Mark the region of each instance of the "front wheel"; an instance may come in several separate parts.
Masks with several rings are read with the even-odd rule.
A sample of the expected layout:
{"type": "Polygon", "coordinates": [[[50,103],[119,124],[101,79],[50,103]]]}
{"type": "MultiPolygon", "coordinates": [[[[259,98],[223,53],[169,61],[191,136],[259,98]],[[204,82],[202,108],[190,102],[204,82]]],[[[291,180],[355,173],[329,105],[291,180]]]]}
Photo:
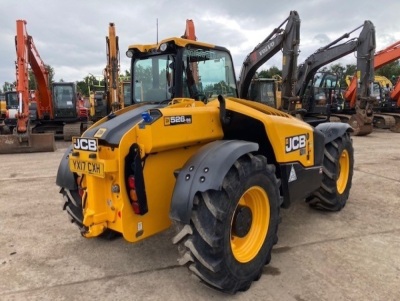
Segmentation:
{"type": "Polygon", "coordinates": [[[310,206],[314,208],[330,211],[340,211],[346,204],[349,195],[352,182],[354,162],[354,151],[349,133],[347,133],[329,143],[325,146],[323,166],[323,179],[320,188],[307,200],[310,206]]]}
{"type": "Polygon", "coordinates": [[[277,241],[277,231],[279,220],[280,197],[279,192],[279,182],[275,175],[275,169],[274,165],[268,165],[265,156],[247,154],[236,161],[224,178],[222,189],[218,191],[210,190],[195,195],[190,224],[186,225],[176,222],[178,232],[172,241],[179,246],[181,256],[178,262],[182,265],[187,265],[192,272],[208,285],[225,292],[231,293],[247,290],[254,280],[258,280],[261,276],[264,265],[269,263],[271,256],[271,249],[277,241]]]}

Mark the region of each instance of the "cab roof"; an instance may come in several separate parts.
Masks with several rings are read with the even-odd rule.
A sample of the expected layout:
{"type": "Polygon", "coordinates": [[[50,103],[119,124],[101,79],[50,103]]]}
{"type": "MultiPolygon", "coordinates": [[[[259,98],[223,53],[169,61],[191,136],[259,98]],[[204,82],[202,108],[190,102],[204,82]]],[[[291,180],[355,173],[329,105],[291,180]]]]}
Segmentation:
{"type": "Polygon", "coordinates": [[[135,50],[141,52],[146,52],[157,51],[159,48],[161,44],[173,42],[176,45],[180,47],[185,47],[190,44],[191,45],[206,47],[211,48],[219,48],[219,47],[212,44],[191,40],[175,37],[170,37],[172,38],[168,38],[164,39],[157,44],[133,44],[128,46],[128,50],[135,50]]]}

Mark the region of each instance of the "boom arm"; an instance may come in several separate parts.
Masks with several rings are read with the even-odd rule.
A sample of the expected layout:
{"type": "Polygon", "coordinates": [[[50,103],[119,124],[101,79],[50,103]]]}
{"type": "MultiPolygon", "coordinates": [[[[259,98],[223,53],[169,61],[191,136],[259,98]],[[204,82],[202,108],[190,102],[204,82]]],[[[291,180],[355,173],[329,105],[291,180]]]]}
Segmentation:
{"type": "Polygon", "coordinates": [[[374,68],[378,69],[385,65],[390,63],[400,58],[400,41],[397,41],[397,42],[375,53],[375,57],[374,68]]]}
{"type": "Polygon", "coordinates": [[[238,90],[239,90],[239,96],[243,98],[247,97],[247,95],[251,81],[258,68],[267,61],[280,50],[282,49],[283,53],[282,68],[282,95],[285,96],[289,95],[293,96],[293,84],[296,80],[296,75],[294,71],[297,67],[297,63],[298,49],[300,41],[300,19],[298,13],[295,11],[291,11],[289,16],[279,27],[274,29],[271,34],[260,43],[254,49],[246,58],[242,65],[238,90]],[[286,23],[285,30],[281,27],[286,23]]]}
{"type": "Polygon", "coordinates": [[[301,96],[304,94],[309,82],[310,82],[319,68],[353,52],[357,49],[359,39],[355,38],[341,44],[335,45],[340,41],[346,38],[349,38],[352,33],[362,27],[362,25],[349,32],[344,34],[340,37],[334,41],[323,47],[319,49],[313,54],[306,59],[298,68],[298,72],[296,88],[296,95],[301,96]]]}
{"type": "Polygon", "coordinates": [[[29,113],[29,83],[28,64],[29,64],[37,82],[37,104],[39,119],[42,119],[44,115],[49,116],[53,119],[53,108],[49,86],[48,72],[34,44],[32,37],[27,34],[25,20],[17,20],[17,34],[15,39],[17,56],[16,70],[17,80],[17,91],[19,99],[19,108],[17,116],[17,129],[18,133],[26,133],[28,129],[29,113]]]}
{"type": "Polygon", "coordinates": [[[374,80],[374,57],[376,44],[375,37],[375,28],[371,21],[365,21],[363,29],[359,37],[359,44],[357,48],[357,74],[353,77],[351,82],[344,95],[345,99],[350,102],[350,107],[355,108],[360,107],[365,109],[366,104],[365,102],[370,94],[370,86],[374,80]],[[357,86],[359,86],[359,99],[361,100],[359,104],[357,104],[357,95],[356,97],[357,86]]]}
{"type": "Polygon", "coordinates": [[[123,102],[121,99],[119,91],[119,72],[120,68],[119,61],[120,55],[119,53],[118,38],[116,35],[115,27],[114,23],[109,23],[109,34],[106,38],[107,56],[107,65],[104,71],[105,80],[107,87],[106,86],[107,93],[108,105],[109,107],[107,111],[115,111],[123,107],[123,102]]]}

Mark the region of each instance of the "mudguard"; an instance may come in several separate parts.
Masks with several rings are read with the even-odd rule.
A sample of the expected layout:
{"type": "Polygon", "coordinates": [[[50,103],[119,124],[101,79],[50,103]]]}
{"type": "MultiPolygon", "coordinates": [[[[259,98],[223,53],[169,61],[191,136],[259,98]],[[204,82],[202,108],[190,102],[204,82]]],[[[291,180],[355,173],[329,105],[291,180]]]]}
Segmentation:
{"type": "Polygon", "coordinates": [[[325,139],[324,143],[326,144],[332,141],[341,136],[346,132],[351,132],[353,131],[352,127],[348,124],[347,123],[333,122],[325,122],[327,123],[323,123],[316,126],[316,129],[320,130],[324,135],[325,139]]]}
{"type": "Polygon", "coordinates": [[[247,153],[257,151],[259,147],[257,143],[235,140],[220,140],[209,143],[198,150],[199,151],[188,160],[178,174],[171,201],[170,218],[183,223],[189,223],[191,214],[194,196],[198,192],[203,192],[212,189],[221,190],[223,180],[231,167],[238,158],[247,153]]]}
{"type": "Polygon", "coordinates": [[[58,186],[66,188],[70,190],[77,190],[78,188],[73,174],[70,170],[69,165],[69,156],[72,151],[73,146],[71,145],[66,151],[64,154],[59,166],[56,179],[56,183],[58,186]]]}

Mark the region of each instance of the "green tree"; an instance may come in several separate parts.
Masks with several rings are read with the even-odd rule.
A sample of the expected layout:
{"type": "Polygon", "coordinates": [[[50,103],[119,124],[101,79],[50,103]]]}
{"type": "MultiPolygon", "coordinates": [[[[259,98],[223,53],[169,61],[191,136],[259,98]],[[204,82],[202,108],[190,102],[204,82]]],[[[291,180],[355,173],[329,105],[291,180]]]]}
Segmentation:
{"type": "Polygon", "coordinates": [[[3,92],[13,91],[11,90],[15,89],[16,85],[16,82],[11,83],[9,82],[5,82],[3,85],[3,92]]]}
{"type": "Polygon", "coordinates": [[[76,84],[77,88],[77,92],[81,93],[84,96],[89,96],[89,88],[87,82],[84,80],[80,80],[82,81],[77,81],[76,84]]]}
{"type": "MultiPolygon", "coordinates": [[[[28,72],[29,82],[29,90],[35,90],[37,89],[37,85],[35,76],[31,68],[28,72]]],[[[45,65],[45,69],[47,70],[48,74],[49,85],[51,85],[54,81],[54,77],[55,73],[54,68],[49,65],[45,65]]]]}
{"type": "Polygon", "coordinates": [[[375,74],[387,77],[389,79],[393,81],[391,82],[395,81],[400,74],[400,61],[398,60],[391,63],[387,64],[376,70],[375,74]]]}
{"type": "Polygon", "coordinates": [[[277,68],[279,67],[273,66],[272,67],[266,70],[262,70],[258,73],[258,77],[261,78],[271,78],[275,75],[282,75],[282,71],[277,68]]]}

